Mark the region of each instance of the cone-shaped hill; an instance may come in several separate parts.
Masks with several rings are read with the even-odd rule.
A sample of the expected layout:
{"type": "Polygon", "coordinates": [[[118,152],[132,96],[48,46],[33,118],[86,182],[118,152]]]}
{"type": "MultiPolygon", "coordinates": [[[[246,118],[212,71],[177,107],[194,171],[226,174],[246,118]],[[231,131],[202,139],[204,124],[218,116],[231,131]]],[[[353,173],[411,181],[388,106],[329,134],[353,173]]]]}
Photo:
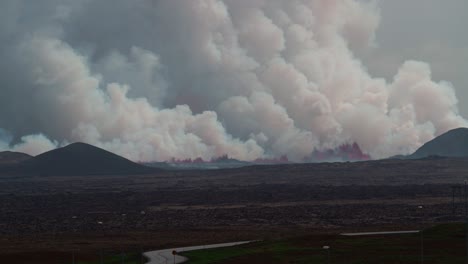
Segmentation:
{"type": "Polygon", "coordinates": [[[423,158],[431,156],[452,157],[468,157],[468,128],[458,128],[449,131],[441,135],[426,143],[422,146],[415,152],[406,158],[415,159],[423,158]]]}
{"type": "Polygon", "coordinates": [[[29,155],[24,153],[7,151],[2,151],[4,152],[0,152],[0,164],[15,164],[32,158],[33,157],[29,155]]]}
{"type": "Polygon", "coordinates": [[[37,156],[22,163],[19,169],[21,173],[40,175],[66,176],[67,175],[115,175],[138,174],[145,174],[160,171],[157,169],[147,167],[133,162],[115,154],[91,145],[83,143],[74,143],[67,146],[50,151],[37,156]]]}

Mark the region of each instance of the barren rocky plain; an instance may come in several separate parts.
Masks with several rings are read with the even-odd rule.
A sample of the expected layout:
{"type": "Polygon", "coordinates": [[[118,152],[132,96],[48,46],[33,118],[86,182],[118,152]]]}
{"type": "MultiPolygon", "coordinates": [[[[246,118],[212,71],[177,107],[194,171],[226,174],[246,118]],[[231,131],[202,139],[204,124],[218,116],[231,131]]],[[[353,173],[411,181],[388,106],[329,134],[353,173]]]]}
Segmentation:
{"type": "Polygon", "coordinates": [[[463,219],[463,183],[468,177],[468,158],[428,158],[417,160],[388,160],[357,162],[306,164],[260,165],[233,169],[213,170],[163,171],[140,175],[61,176],[0,174],[0,258],[2,263],[68,263],[72,252],[77,252],[81,259],[96,259],[98,252],[138,252],[176,246],[206,244],[244,240],[273,239],[311,234],[322,234],[343,232],[417,229],[439,223],[459,221],[463,219]],[[459,187],[454,198],[453,186],[459,187]]]}

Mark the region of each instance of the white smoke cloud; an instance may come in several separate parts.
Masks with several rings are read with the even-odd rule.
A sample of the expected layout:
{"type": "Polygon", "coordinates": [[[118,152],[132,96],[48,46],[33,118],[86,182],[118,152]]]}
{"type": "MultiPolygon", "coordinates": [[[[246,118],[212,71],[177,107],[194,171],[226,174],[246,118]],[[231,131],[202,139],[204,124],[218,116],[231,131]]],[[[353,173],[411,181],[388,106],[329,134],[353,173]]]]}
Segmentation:
{"type": "Polygon", "coordinates": [[[54,142],[48,139],[48,138],[41,134],[36,134],[38,135],[31,135],[25,136],[21,138],[21,142],[11,147],[11,150],[14,151],[26,153],[35,156],[47,151],[53,150],[59,146],[57,142],[54,142]]]}
{"type": "Polygon", "coordinates": [[[12,145],[11,142],[11,136],[4,130],[0,129],[0,151],[4,151],[7,150],[20,152],[27,153],[34,156],[42,153],[46,151],[52,150],[58,147],[58,143],[50,140],[42,134],[23,136],[20,142],[16,144],[12,145]]]}
{"type": "MultiPolygon", "coordinates": [[[[153,160],[166,160],[173,157],[184,158],[200,157],[208,159],[226,154],[232,157],[247,159],[251,160],[263,155],[263,150],[252,140],[242,142],[229,135],[218,120],[216,112],[208,111],[198,114],[193,114],[187,105],[182,105],[169,109],[160,110],[154,107],[144,98],[131,99],[127,95],[130,87],[116,83],[103,83],[100,76],[92,75],[86,62],[86,58],[78,54],[68,45],[56,39],[48,38],[34,38],[27,41],[21,50],[34,64],[30,65],[37,88],[42,90],[40,94],[49,109],[55,109],[46,114],[50,121],[60,123],[59,129],[68,128],[64,131],[56,131],[72,141],[84,141],[122,154],[132,159],[144,161],[153,160]]],[[[148,51],[136,51],[153,59],[156,57],[148,51]]]]}
{"type": "MultiPolygon", "coordinates": [[[[138,161],[198,158],[209,159],[224,155],[243,160],[286,155],[293,160],[301,160],[316,150],[335,148],[343,144],[356,142],[365,152],[376,158],[409,153],[431,138],[453,128],[467,125],[467,121],[459,115],[454,90],[448,82],[437,83],[431,80],[430,66],[422,62],[408,61],[402,66],[392,81],[371,77],[353,50],[372,48],[380,18],[377,2],[314,0],[283,1],[279,0],[226,0],[160,1],[140,0],[130,5],[125,1],[112,1],[112,9],[106,8],[110,1],[75,1],[58,3],[48,0],[34,17],[23,20],[11,17],[7,28],[0,27],[0,37],[10,41],[0,47],[1,54],[7,54],[5,66],[0,65],[1,72],[16,70],[16,76],[8,75],[2,86],[8,99],[1,99],[0,126],[13,132],[16,143],[0,143],[0,148],[10,148],[36,154],[70,142],[85,141],[138,161]],[[18,103],[24,106],[15,122],[9,115],[18,103]],[[41,132],[35,136],[22,136],[41,132]]],[[[18,17],[27,16],[11,2],[7,2],[18,17]]]]}

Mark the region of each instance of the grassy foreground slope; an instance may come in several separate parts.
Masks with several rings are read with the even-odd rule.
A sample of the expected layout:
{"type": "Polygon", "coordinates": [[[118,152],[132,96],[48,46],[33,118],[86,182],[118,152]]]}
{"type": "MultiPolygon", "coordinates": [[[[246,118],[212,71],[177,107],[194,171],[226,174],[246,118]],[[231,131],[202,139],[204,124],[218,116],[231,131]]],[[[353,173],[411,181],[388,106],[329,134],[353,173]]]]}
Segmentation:
{"type": "MultiPolygon", "coordinates": [[[[190,259],[189,264],[204,264],[225,263],[229,264],[246,263],[327,263],[328,253],[329,253],[329,263],[420,263],[421,257],[421,234],[405,234],[403,235],[388,235],[353,237],[347,237],[336,235],[320,235],[274,241],[265,241],[234,247],[186,252],[182,254],[190,259]],[[329,252],[322,248],[326,245],[331,247],[329,252]]],[[[465,229],[463,224],[444,224],[423,230],[424,263],[465,263],[465,229]]]]}

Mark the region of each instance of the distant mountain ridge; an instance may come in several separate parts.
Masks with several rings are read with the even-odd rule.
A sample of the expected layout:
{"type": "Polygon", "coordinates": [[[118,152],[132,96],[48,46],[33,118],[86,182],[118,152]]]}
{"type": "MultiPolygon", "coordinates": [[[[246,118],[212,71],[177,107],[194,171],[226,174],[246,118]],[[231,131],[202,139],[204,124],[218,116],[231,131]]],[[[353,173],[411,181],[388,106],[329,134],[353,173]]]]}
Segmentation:
{"type": "Polygon", "coordinates": [[[4,152],[0,152],[0,164],[12,164],[19,163],[32,158],[33,157],[29,155],[24,153],[18,152],[6,151],[2,151],[4,152]]]}
{"type": "Polygon", "coordinates": [[[31,175],[58,176],[65,176],[78,175],[82,176],[91,175],[120,175],[143,174],[156,172],[161,170],[144,166],[102,149],[85,143],[73,143],[73,144],[44,153],[26,160],[13,167],[9,167],[9,172],[31,175]]]}
{"type": "MultiPolygon", "coordinates": [[[[82,143],[74,143],[67,146],[50,151],[33,157],[23,153],[6,151],[0,153],[0,174],[11,174],[57,176],[64,176],[71,175],[81,176],[92,175],[117,175],[148,174],[162,171],[163,169],[206,169],[233,168],[254,165],[251,163],[228,159],[226,160],[220,159],[212,164],[201,166],[189,166],[186,168],[179,166],[175,166],[165,163],[150,164],[152,167],[145,166],[134,162],[110,152],[88,144],[82,143]]],[[[402,159],[418,159],[432,157],[468,157],[468,128],[458,128],[449,131],[426,143],[412,154],[407,156],[396,156],[393,158],[402,159]]]]}
{"type": "Polygon", "coordinates": [[[468,157],[468,128],[458,128],[449,131],[441,135],[426,143],[417,150],[412,154],[404,158],[415,159],[425,158],[433,156],[448,157],[468,157]]]}

